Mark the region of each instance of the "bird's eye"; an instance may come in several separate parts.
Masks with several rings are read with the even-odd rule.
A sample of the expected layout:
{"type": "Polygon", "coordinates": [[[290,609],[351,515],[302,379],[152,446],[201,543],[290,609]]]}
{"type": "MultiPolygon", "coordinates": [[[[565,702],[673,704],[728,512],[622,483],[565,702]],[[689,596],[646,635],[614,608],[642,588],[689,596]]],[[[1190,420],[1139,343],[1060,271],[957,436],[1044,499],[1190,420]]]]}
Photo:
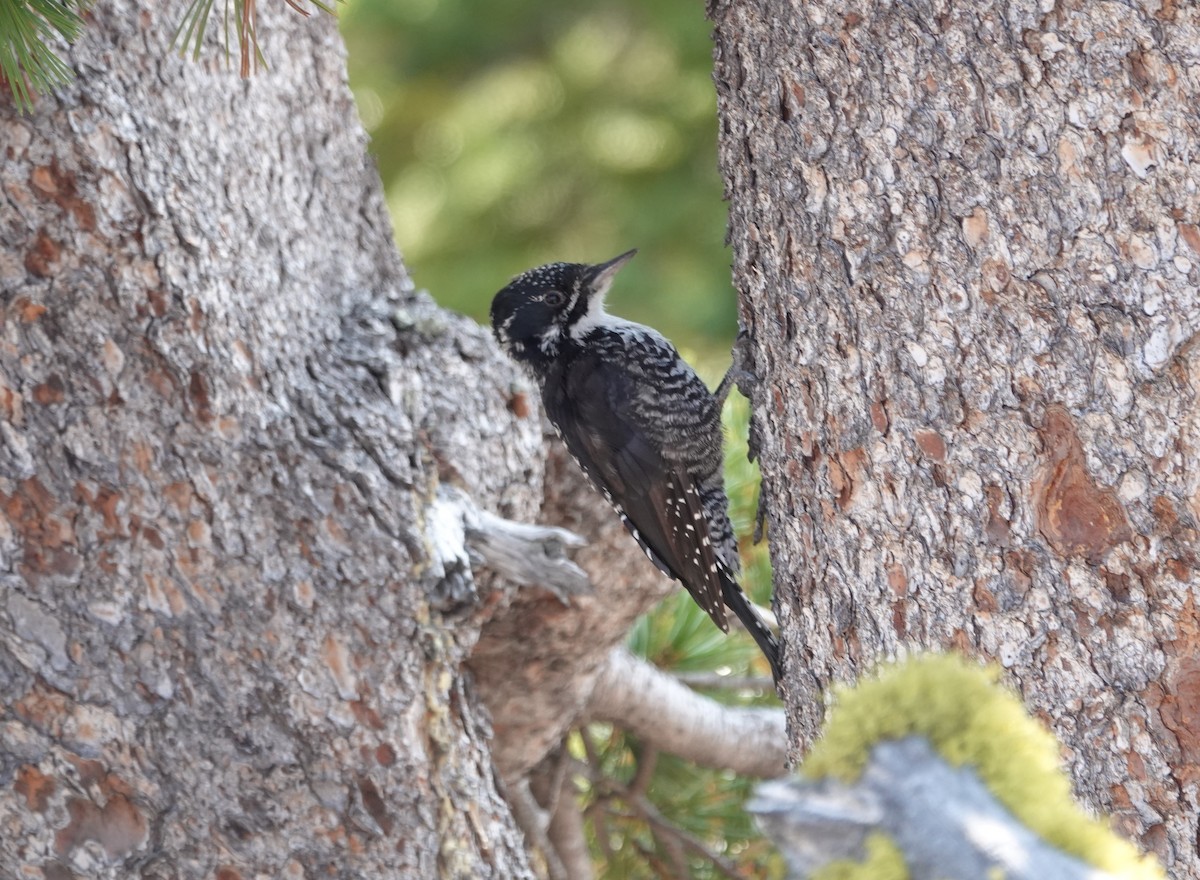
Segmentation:
{"type": "Polygon", "coordinates": [[[562,305],[565,301],[565,294],[560,291],[552,290],[545,294],[544,301],[547,305],[553,308],[556,308],[562,305]]]}

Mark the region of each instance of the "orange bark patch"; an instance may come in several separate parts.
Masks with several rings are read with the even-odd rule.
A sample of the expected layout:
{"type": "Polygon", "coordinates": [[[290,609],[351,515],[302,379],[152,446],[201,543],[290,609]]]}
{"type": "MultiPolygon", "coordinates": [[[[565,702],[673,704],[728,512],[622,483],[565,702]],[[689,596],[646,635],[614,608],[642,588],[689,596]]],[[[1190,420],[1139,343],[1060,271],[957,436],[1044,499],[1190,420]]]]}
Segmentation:
{"type": "Polygon", "coordinates": [[[871,404],[870,413],[872,424],[879,433],[886,434],[889,426],[889,421],[883,401],[876,401],[871,404]]]}
{"type": "Polygon", "coordinates": [[[187,536],[190,544],[194,546],[211,546],[211,532],[208,525],[204,520],[198,519],[193,519],[188,523],[187,530],[187,536]]]}
{"type": "Polygon", "coordinates": [[[1127,769],[1130,777],[1139,782],[1144,782],[1147,778],[1147,771],[1144,760],[1135,752],[1131,751],[1126,755],[1127,769]]]}
{"type": "Polygon", "coordinates": [[[1174,578],[1182,583],[1187,581],[1190,575],[1191,567],[1185,561],[1175,558],[1166,560],[1166,569],[1174,578]]]}
{"type": "Polygon", "coordinates": [[[967,244],[974,250],[978,250],[980,246],[986,243],[990,237],[990,227],[987,212],[981,207],[977,207],[971,214],[962,219],[962,225],[963,237],[967,244]]]}
{"type": "Polygon", "coordinates": [[[1200,254],[1200,230],[1197,226],[1185,223],[1177,223],[1177,229],[1181,237],[1185,242],[1195,253],[1200,254]]]}
{"type": "Polygon", "coordinates": [[[507,407],[512,414],[521,420],[529,417],[531,410],[528,398],[526,394],[522,392],[516,392],[509,398],[507,407]]]}
{"type": "Polygon", "coordinates": [[[33,247],[26,253],[24,264],[27,271],[36,277],[45,278],[53,274],[53,264],[57,262],[61,252],[61,246],[51,238],[45,229],[39,229],[33,247]]]}
{"type": "Polygon", "coordinates": [[[65,855],[88,840],[96,841],[102,846],[110,859],[122,858],[139,846],[147,837],[147,827],[145,819],[129,799],[122,795],[113,795],[102,808],[87,800],[73,797],[67,804],[71,822],[56,835],[55,848],[60,855],[65,855]]]}
{"type": "Polygon", "coordinates": [[[372,729],[379,730],[383,729],[385,725],[378,713],[370,706],[365,702],[361,700],[355,700],[348,703],[349,706],[356,718],[361,724],[372,729]]]}
{"type": "Polygon", "coordinates": [[[30,176],[30,182],[37,191],[44,195],[54,195],[57,191],[57,186],[53,175],[49,166],[39,166],[34,168],[30,176]]]}
{"type": "Polygon", "coordinates": [[[30,183],[34,191],[44,199],[55,203],[66,212],[75,218],[83,231],[92,231],[96,228],[95,213],[92,207],[79,196],[74,172],[65,171],[58,166],[57,161],[53,160],[49,166],[36,166],[30,176],[30,183]]]}
{"type": "Polygon", "coordinates": [[[993,259],[984,262],[981,270],[983,285],[981,292],[986,300],[994,301],[994,295],[1007,287],[1011,280],[1011,274],[1008,266],[1002,261],[993,259]]]}
{"type": "Polygon", "coordinates": [[[26,805],[31,810],[38,812],[44,812],[47,807],[49,798],[55,792],[56,784],[54,779],[45,775],[36,767],[32,765],[24,765],[18,768],[14,790],[25,798],[26,805]]]}
{"type": "Polygon", "coordinates": [[[61,378],[57,375],[50,375],[45,382],[34,386],[33,393],[33,398],[36,403],[43,406],[63,402],[65,395],[65,387],[61,378]]]}
{"type": "Polygon", "coordinates": [[[171,374],[165,371],[156,369],[149,369],[145,375],[146,383],[158,393],[162,397],[173,401],[175,398],[176,387],[175,382],[171,374]]]}
{"type": "Polygon", "coordinates": [[[151,572],[142,572],[142,579],[146,587],[146,599],[151,609],[159,613],[174,616],[182,615],[187,609],[186,599],[174,580],[168,576],[159,576],[151,572]]]}
{"type": "Polygon", "coordinates": [[[801,84],[789,81],[788,86],[791,95],[795,102],[797,107],[802,108],[806,106],[807,100],[806,90],[801,84]]]}
{"type": "Polygon", "coordinates": [[[837,496],[836,500],[839,508],[845,511],[852,502],[856,485],[861,482],[865,452],[860,448],[829,456],[829,474],[832,487],[837,496]]]}
{"type": "Polygon", "coordinates": [[[973,590],[973,601],[976,608],[980,613],[993,613],[998,610],[999,605],[995,596],[982,581],[977,581],[973,590]]]}
{"type": "Polygon", "coordinates": [[[1086,468],[1083,450],[1070,416],[1062,406],[1054,405],[1047,410],[1045,422],[1040,433],[1047,459],[1033,491],[1039,529],[1054,550],[1064,557],[1083,557],[1092,565],[1099,565],[1115,546],[1131,539],[1132,533],[1124,510],[1111,489],[1100,487],[1086,468]]]}
{"type": "Polygon", "coordinates": [[[47,307],[39,303],[33,303],[25,298],[21,298],[16,301],[16,306],[22,321],[27,323],[31,323],[37,320],[48,311],[47,307]]]}
{"type": "Polygon", "coordinates": [[[1155,516],[1164,532],[1169,534],[1175,531],[1179,524],[1180,518],[1175,506],[1169,498],[1164,495],[1157,496],[1151,506],[1155,516]]]}
{"type": "Polygon", "coordinates": [[[1177,638],[1163,645],[1168,657],[1167,669],[1159,679],[1150,683],[1142,694],[1148,708],[1157,712],[1160,721],[1175,737],[1180,751],[1170,757],[1174,774],[1182,784],[1193,784],[1200,779],[1200,621],[1195,603],[1189,594],[1175,616],[1177,638]]]}
{"type": "Polygon", "coordinates": [[[123,534],[122,523],[117,509],[122,499],[121,494],[108,488],[101,488],[96,496],[93,508],[102,515],[105,529],[117,535],[123,534]]]}
{"type": "MultiPolygon", "coordinates": [[[[111,792],[105,787],[106,773],[104,766],[100,761],[82,758],[77,756],[67,756],[74,766],[81,782],[85,786],[98,785],[106,796],[111,792]]],[[[127,790],[120,792],[127,795],[127,790]]]]}
{"type": "Polygon", "coordinates": [[[145,292],[151,313],[156,317],[160,317],[166,314],[168,305],[166,297],[162,291],[154,289],[149,289],[145,292]]]}
{"type": "Polygon", "coordinates": [[[1036,565],[1029,552],[1024,550],[1016,550],[1006,553],[1004,557],[1007,570],[1013,587],[1022,598],[1027,595],[1032,584],[1032,573],[1035,569],[1036,565]]]}
{"type": "Polygon", "coordinates": [[[950,643],[950,648],[955,651],[966,656],[970,656],[972,651],[972,640],[963,629],[956,629],[951,638],[950,643]]]}
{"type": "Polygon", "coordinates": [[[893,628],[899,638],[904,640],[907,636],[907,611],[905,602],[901,599],[892,603],[892,620],[893,628]]]}
{"type": "Polygon", "coordinates": [[[35,727],[48,731],[51,736],[61,736],[62,724],[71,713],[69,698],[41,684],[36,684],[12,705],[12,710],[17,717],[35,727]]]}
{"type": "Polygon", "coordinates": [[[944,461],[947,451],[945,443],[939,434],[931,430],[922,429],[915,432],[915,439],[918,446],[924,454],[935,461],[940,462],[944,461]]]}
{"type": "Polygon", "coordinates": [[[70,519],[54,516],[53,511],[59,506],[56,500],[36,477],[19,482],[12,496],[0,491],[0,510],[6,517],[11,528],[22,537],[23,553],[19,568],[22,575],[34,581],[42,574],[73,575],[80,567],[80,558],[73,548],[75,539],[70,519]]]}
{"type": "Polygon", "coordinates": [[[1101,573],[1105,582],[1106,586],[1113,597],[1121,602],[1125,602],[1129,601],[1131,582],[1129,576],[1123,573],[1114,573],[1103,569],[1101,573]]]}
{"type": "Polygon", "coordinates": [[[192,486],[187,482],[174,482],[166,486],[163,491],[166,498],[175,506],[178,511],[185,513],[189,511],[193,495],[192,486]]]}
{"type": "Polygon", "coordinates": [[[22,395],[0,381],[0,414],[11,424],[18,425],[24,422],[24,400],[22,395]]]}
{"type": "Polygon", "coordinates": [[[985,490],[988,506],[988,521],[985,527],[985,534],[991,543],[1007,547],[1010,537],[1010,522],[1001,514],[1000,509],[1004,499],[1004,492],[998,485],[988,485],[985,490]]]}
{"type": "Polygon", "coordinates": [[[188,396],[197,418],[203,423],[208,423],[212,421],[213,417],[209,387],[207,379],[202,373],[193,371],[190,375],[188,396]]]}
{"type": "Polygon", "coordinates": [[[1179,659],[1166,683],[1166,691],[1159,710],[1164,725],[1174,733],[1181,748],[1183,761],[1194,768],[1200,760],[1200,657],[1193,653],[1179,659]]]}
{"type": "Polygon", "coordinates": [[[328,634],[322,643],[322,656],[340,689],[348,689],[353,679],[349,666],[349,658],[347,650],[341,640],[332,634],[328,634]]]}
{"type": "Polygon", "coordinates": [[[387,812],[384,800],[375,784],[368,777],[359,777],[358,785],[364,807],[386,835],[392,830],[393,823],[387,812]]]}

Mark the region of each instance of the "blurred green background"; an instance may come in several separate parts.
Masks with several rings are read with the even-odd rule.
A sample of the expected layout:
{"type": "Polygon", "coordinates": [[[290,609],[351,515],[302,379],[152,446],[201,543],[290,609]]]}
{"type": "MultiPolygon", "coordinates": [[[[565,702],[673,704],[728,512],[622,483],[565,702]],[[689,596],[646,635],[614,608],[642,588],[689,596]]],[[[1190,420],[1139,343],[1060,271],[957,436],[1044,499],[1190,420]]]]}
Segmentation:
{"type": "MultiPolygon", "coordinates": [[[[340,9],[353,88],[385,186],[399,246],[418,286],[427,288],[438,302],[487,323],[491,298],[515,273],[553,260],[599,262],[635,246],[641,253],[621,273],[608,299],[612,312],[657,327],[675,342],[713,387],[727,366],[736,326],[736,303],[724,239],[727,213],[716,161],[716,101],[712,82],[711,27],[697,1],[557,3],[540,0],[355,0],[340,9]]],[[[628,878],[782,876],[782,863],[741,808],[752,781],[647,752],[637,739],[607,725],[590,725],[571,734],[570,751],[588,771],[575,777],[599,878],[628,878]],[[628,787],[646,761],[654,771],[645,793],[628,787]],[[646,820],[647,803],[675,829],[670,834],[646,820]]],[[[707,692],[722,703],[776,705],[765,662],[748,636],[738,630],[726,637],[682,590],[637,624],[630,637],[631,649],[678,674],[733,680],[750,675],[756,684],[708,687],[707,692]]],[[[728,437],[726,475],[735,526],[743,537],[751,533],[759,475],[746,456],[748,405],[735,395],[725,413],[728,437]]],[[[745,587],[760,602],[768,601],[771,579],[766,547],[742,540],[745,587]]]]}
{"type": "Polygon", "coordinates": [[[444,305],[485,322],[492,295],[519,271],[553,260],[599,262],[635,246],[641,253],[622,273],[610,297],[612,312],[652,325],[703,360],[726,358],[736,327],[736,304],[724,242],[726,214],[716,160],[716,117],[709,23],[697,1],[557,3],[540,0],[355,0],[341,9],[352,84],[385,183],[399,247],[416,281],[444,305]]]}

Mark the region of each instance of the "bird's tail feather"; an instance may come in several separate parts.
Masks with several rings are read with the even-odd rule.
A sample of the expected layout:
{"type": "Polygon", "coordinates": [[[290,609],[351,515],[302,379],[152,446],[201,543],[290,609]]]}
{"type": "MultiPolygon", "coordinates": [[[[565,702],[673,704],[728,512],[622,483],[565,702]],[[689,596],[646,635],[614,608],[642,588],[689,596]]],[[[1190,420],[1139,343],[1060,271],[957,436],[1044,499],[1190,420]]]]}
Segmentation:
{"type": "Polygon", "coordinates": [[[739,619],[751,635],[770,664],[774,681],[778,688],[783,676],[782,653],[781,643],[756,611],[744,592],[735,580],[722,572],[722,584],[724,603],[739,619]]]}

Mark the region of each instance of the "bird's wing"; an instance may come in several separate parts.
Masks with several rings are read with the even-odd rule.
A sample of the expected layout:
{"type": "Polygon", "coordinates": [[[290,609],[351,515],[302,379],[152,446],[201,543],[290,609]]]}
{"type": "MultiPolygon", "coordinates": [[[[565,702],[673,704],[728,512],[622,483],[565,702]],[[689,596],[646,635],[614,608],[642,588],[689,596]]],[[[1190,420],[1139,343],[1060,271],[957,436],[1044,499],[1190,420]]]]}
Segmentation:
{"type": "Polygon", "coordinates": [[[547,395],[547,411],[571,453],[594,484],[604,492],[639,545],[660,570],[683,583],[698,604],[722,630],[728,631],[717,560],[696,481],[680,464],[668,461],[631,404],[639,390],[636,379],[616,364],[596,358],[586,369],[571,370],[564,378],[564,393],[547,395]]]}

